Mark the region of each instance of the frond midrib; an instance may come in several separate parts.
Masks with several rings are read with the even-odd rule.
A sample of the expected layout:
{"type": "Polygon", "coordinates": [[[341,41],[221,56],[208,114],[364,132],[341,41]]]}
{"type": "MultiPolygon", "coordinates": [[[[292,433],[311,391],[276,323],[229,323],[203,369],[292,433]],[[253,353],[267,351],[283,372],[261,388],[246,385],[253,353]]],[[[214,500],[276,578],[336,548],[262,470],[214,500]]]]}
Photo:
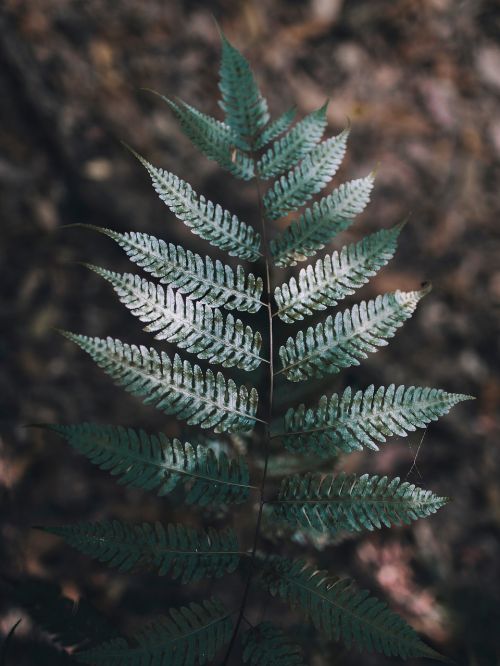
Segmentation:
{"type": "Polygon", "coordinates": [[[118,547],[145,547],[154,555],[168,554],[191,555],[198,555],[201,557],[223,555],[237,555],[248,556],[248,552],[231,550],[217,551],[206,549],[200,547],[195,550],[191,549],[183,550],[185,549],[171,548],[167,546],[161,547],[156,544],[147,543],[130,540],[125,540],[113,537],[95,536],[85,532],[85,537],[89,542],[107,544],[113,543],[118,547]]]}
{"type": "Polygon", "coordinates": [[[435,400],[419,404],[415,409],[412,405],[394,405],[387,410],[383,409],[378,410],[372,409],[366,414],[360,413],[353,415],[339,416],[321,426],[304,430],[276,433],[272,438],[276,438],[300,436],[334,430],[336,429],[337,424],[348,425],[353,423],[356,424],[365,420],[369,421],[376,417],[389,417],[404,412],[409,409],[412,411],[420,411],[426,408],[431,408],[439,406],[447,402],[443,400],[435,400]]]}
{"type": "MultiPolygon", "coordinates": [[[[135,288],[135,284],[132,286],[128,284],[121,284],[120,286],[125,289],[138,300],[142,301],[143,304],[152,305],[154,310],[158,315],[157,319],[152,322],[153,323],[165,318],[165,311],[167,311],[172,319],[180,323],[184,326],[186,325],[194,331],[203,336],[232,349],[236,352],[240,353],[242,348],[232,342],[230,342],[225,338],[220,338],[207,330],[209,329],[196,326],[196,318],[192,321],[183,316],[178,314],[177,310],[172,309],[165,306],[163,310],[162,307],[156,300],[152,302],[145,297],[141,289],[135,288]]],[[[268,362],[257,354],[251,351],[245,350],[245,354],[261,361],[268,362]]],[[[224,319],[224,333],[226,323],[224,319]]],[[[252,333],[252,343],[254,339],[252,333]]]]}
{"type": "MultiPolygon", "coordinates": [[[[345,219],[345,215],[344,210],[349,210],[355,197],[350,191],[349,196],[343,201],[341,206],[331,215],[328,210],[322,212],[321,207],[326,206],[332,195],[323,198],[309,209],[312,217],[318,212],[321,217],[320,221],[314,220],[312,224],[305,217],[307,210],[295,221],[286,229],[282,236],[277,239],[277,242],[285,241],[291,233],[300,230],[300,234],[299,238],[293,238],[294,243],[300,242],[299,252],[302,248],[302,245],[312,236],[318,233],[318,226],[325,224],[325,218],[329,218],[328,222],[336,222],[338,218],[345,219]]],[[[274,254],[274,259],[278,261],[288,258],[289,254],[298,252],[295,248],[287,246],[281,247],[278,252],[274,254]]]]}
{"type": "MultiPolygon", "coordinates": [[[[216,291],[221,289],[234,295],[239,300],[243,295],[246,300],[259,304],[259,306],[266,304],[259,299],[252,296],[246,292],[243,292],[228,286],[209,279],[207,276],[200,277],[200,275],[174,262],[170,261],[162,254],[151,251],[150,246],[145,246],[135,242],[132,237],[127,237],[127,244],[143,254],[152,258],[157,262],[181,271],[185,274],[192,277],[192,279],[198,282],[202,281],[211,285],[216,291]]],[[[115,240],[120,240],[121,234],[109,230],[113,234],[117,234],[113,236],[115,240]]]]}
{"type": "MultiPolygon", "coordinates": [[[[294,585],[296,585],[306,591],[319,597],[328,604],[333,606],[345,614],[348,614],[357,619],[359,623],[370,626],[374,632],[386,635],[391,642],[402,642],[399,638],[395,638],[393,634],[389,633],[386,629],[370,621],[364,616],[360,615],[352,610],[330,599],[320,592],[318,587],[310,587],[300,581],[285,575],[294,585]]],[[[326,576],[318,582],[324,582],[329,583],[326,576]]],[[[417,636],[414,642],[418,647],[419,640],[417,636]]],[[[278,575],[283,576],[284,574],[281,573],[278,575]]]]}
{"type": "Polygon", "coordinates": [[[288,504],[292,503],[299,504],[329,504],[342,503],[365,504],[390,504],[395,506],[402,505],[408,506],[408,504],[426,506],[444,501],[448,498],[433,496],[426,500],[415,500],[412,498],[377,498],[353,496],[349,497],[340,497],[336,496],[330,498],[326,497],[318,498],[306,498],[302,499],[298,498],[292,498],[271,500],[265,503],[274,505],[279,504],[288,504]]]}
{"type": "MultiPolygon", "coordinates": [[[[382,307],[379,312],[377,312],[372,316],[366,318],[362,324],[351,331],[351,336],[343,333],[339,336],[335,335],[335,344],[326,343],[316,347],[298,360],[278,370],[275,375],[288,372],[290,370],[307,362],[311,359],[321,354],[326,350],[333,350],[339,347],[344,342],[348,340],[354,340],[359,337],[365,332],[373,327],[378,323],[389,317],[393,316],[394,313],[390,313],[386,308],[382,307]]],[[[332,319],[332,325],[334,325],[334,320],[332,319]]]]}
{"type": "MultiPolygon", "coordinates": [[[[195,399],[195,402],[201,401],[204,403],[214,407],[217,411],[222,411],[229,414],[241,416],[242,418],[258,422],[265,423],[265,422],[252,415],[247,412],[243,412],[235,408],[228,407],[226,404],[217,402],[207,398],[205,394],[200,398],[200,394],[189,390],[183,385],[173,384],[166,379],[163,375],[163,363],[161,377],[153,376],[154,380],[160,385],[172,388],[177,392],[195,399]]],[[[105,363],[112,357],[114,362],[121,366],[131,368],[141,376],[151,382],[152,376],[145,371],[142,367],[131,363],[129,359],[125,359],[117,353],[112,353],[104,357],[105,363]]],[[[161,396],[158,400],[161,401],[161,396]]]]}
{"type": "MultiPolygon", "coordinates": [[[[158,462],[146,456],[142,456],[135,452],[131,452],[128,449],[125,455],[127,458],[131,460],[170,471],[176,474],[181,474],[199,480],[228,486],[232,486],[250,489],[253,489],[257,487],[251,485],[233,482],[201,474],[191,471],[169,465],[164,461],[158,462]]],[[[117,448],[104,442],[99,444],[100,448],[111,450],[114,454],[121,453],[117,448]]],[[[129,468],[123,472],[126,473],[129,468]]]]}
{"type": "MultiPolygon", "coordinates": [[[[245,252],[248,252],[249,246],[242,241],[239,236],[231,233],[220,224],[215,227],[213,218],[206,214],[203,209],[204,205],[197,200],[197,195],[189,184],[175,176],[186,188],[186,196],[182,196],[176,188],[165,177],[165,173],[163,169],[159,169],[154,167],[144,160],[143,164],[153,178],[158,180],[162,187],[169,192],[171,196],[176,198],[179,206],[183,206],[187,208],[192,216],[201,223],[211,226],[220,235],[217,237],[224,237],[236,245],[245,252]]],[[[223,222],[228,214],[231,220],[233,220],[233,215],[228,211],[220,207],[223,222]]],[[[258,250],[252,247],[252,251],[260,257],[264,255],[258,250]]],[[[205,206],[210,203],[204,196],[205,206]]],[[[248,227],[249,225],[238,220],[238,224],[243,224],[248,227]]],[[[172,211],[175,217],[182,220],[176,213],[172,211]]],[[[214,213],[216,207],[214,204],[214,213]]],[[[169,175],[173,176],[169,171],[169,175]]]]}
{"type": "MultiPolygon", "coordinates": [[[[294,308],[294,307],[304,299],[311,297],[317,292],[321,292],[327,288],[329,291],[333,291],[345,276],[353,272],[357,272],[358,267],[368,264],[370,259],[380,251],[380,249],[387,245],[387,240],[383,239],[380,243],[369,249],[369,254],[364,255],[360,253],[360,257],[356,257],[355,261],[351,261],[351,256],[346,257],[341,269],[333,275],[328,276],[329,280],[321,279],[317,279],[316,273],[314,273],[314,284],[308,284],[307,289],[298,288],[298,294],[294,296],[283,306],[279,308],[273,313],[273,317],[294,308]]],[[[320,262],[322,263],[331,259],[332,255],[326,255],[320,262]]],[[[335,253],[339,262],[341,258],[341,252],[336,251],[335,253]]],[[[357,246],[347,246],[347,249],[352,248],[357,246]]]]}

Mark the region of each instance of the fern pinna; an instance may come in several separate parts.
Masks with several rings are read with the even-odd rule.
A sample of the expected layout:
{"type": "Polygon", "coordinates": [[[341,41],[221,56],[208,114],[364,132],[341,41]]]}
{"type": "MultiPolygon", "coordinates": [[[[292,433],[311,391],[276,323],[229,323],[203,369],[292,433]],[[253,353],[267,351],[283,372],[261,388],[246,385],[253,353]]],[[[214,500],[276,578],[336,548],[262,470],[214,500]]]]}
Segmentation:
{"type": "Polygon", "coordinates": [[[272,406],[277,383],[281,392],[293,383],[329,376],[356,365],[386,343],[412,314],[428,289],[390,293],[329,313],[331,309],[360,288],[393,257],[403,224],[382,230],[315,260],[290,278],[282,270],[311,259],[352,223],[368,204],[374,174],[342,184],[321,199],[313,200],[333,178],[345,154],[349,129],[322,140],[327,124],[326,105],[294,124],[295,110],[291,108],[273,122],[246,60],[223,36],[220,82],[224,120],[215,119],[181,101],[164,98],[186,135],[203,153],[235,177],[256,182],[260,215],[259,229],[195,192],[189,183],[135,153],[162,201],[186,228],[233,258],[227,264],[144,233],[118,231],[88,226],[116,242],[143,273],[119,273],[89,264],[89,268],[111,285],[120,300],[158,342],[151,348],[110,337],[103,339],[72,332],[63,334],[83,349],[119,385],[148,404],[193,426],[218,433],[220,440],[178,439],[129,427],[88,423],[46,426],[100,468],[113,474],[120,483],[151,491],[162,497],[182,488],[186,504],[208,508],[257,500],[253,542],[241,544],[236,529],[195,528],[184,524],[127,524],[117,520],[45,528],[82,552],[124,572],[146,569],[185,583],[229,575],[240,567],[245,585],[239,605],[229,609],[217,596],[173,609],[129,639],[115,636],[75,653],[79,662],[101,666],[197,665],[219,657],[222,663],[304,665],[303,651],[273,622],[250,623],[247,617],[249,595],[255,584],[300,611],[329,639],[342,640],[347,646],[402,657],[441,657],[383,603],[334,572],[317,571],[310,563],[267,552],[262,530],[264,519],[309,532],[330,534],[379,529],[430,516],[448,500],[398,478],[336,473],[335,462],[340,455],[364,449],[374,452],[392,436],[423,428],[467,397],[437,389],[388,385],[329,394],[305,404],[291,404],[282,415],[272,406]],[[282,446],[291,456],[323,460],[325,472],[309,471],[299,462],[293,475],[284,471],[278,488],[267,471],[282,446]],[[237,433],[246,456],[231,453],[229,433],[237,433]],[[298,211],[282,232],[272,231],[272,222],[298,211]],[[257,331],[252,323],[262,308],[267,324],[257,331]],[[161,348],[161,340],[176,345],[180,353],[171,354],[161,348]],[[240,262],[254,262],[251,273],[240,262]],[[273,341],[279,335],[283,343],[276,349],[273,341]]]}

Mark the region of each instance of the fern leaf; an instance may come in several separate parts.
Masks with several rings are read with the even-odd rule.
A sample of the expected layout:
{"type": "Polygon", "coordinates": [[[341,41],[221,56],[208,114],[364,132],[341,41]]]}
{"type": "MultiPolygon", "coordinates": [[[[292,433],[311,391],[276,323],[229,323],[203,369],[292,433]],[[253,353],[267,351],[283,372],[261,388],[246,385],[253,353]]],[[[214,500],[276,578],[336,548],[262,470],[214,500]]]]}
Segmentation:
{"type": "Polygon", "coordinates": [[[84,523],[54,527],[42,527],[44,531],[60,536],[70,545],[79,551],[122,572],[134,570],[152,570],[163,576],[167,574],[185,584],[208,578],[218,578],[235,570],[239,563],[240,556],[238,542],[235,532],[230,528],[220,531],[210,528],[205,532],[180,524],[169,524],[167,528],[157,522],[132,525],[115,520],[93,523],[84,523]]]}
{"type": "Polygon", "coordinates": [[[51,425],[41,426],[55,432],[67,440],[72,447],[100,468],[119,478],[118,482],[122,485],[157,491],[158,496],[165,496],[182,484],[186,490],[186,503],[199,505],[241,503],[247,500],[250,487],[248,467],[242,456],[231,460],[223,451],[216,452],[211,448],[167,438],[163,433],[149,434],[142,430],[137,431],[131,428],[85,423],[73,425],[51,425]]]}
{"type": "Polygon", "coordinates": [[[181,348],[213,363],[219,363],[226,367],[236,367],[249,371],[255,369],[262,361],[259,355],[262,342],[261,334],[244,325],[239,319],[235,320],[230,314],[225,318],[219,310],[185,298],[169,286],[165,291],[162,286],[132,274],[120,274],[94,266],[87,266],[108,281],[114,288],[122,303],[140,320],[149,324],[143,329],[149,332],[156,332],[155,338],[177,344],[181,348]]]}
{"type": "Polygon", "coordinates": [[[254,161],[239,149],[248,150],[249,146],[237,136],[228,125],[209,116],[179,100],[175,102],[165,97],[161,96],[164,101],[169,105],[178,119],[184,133],[193,143],[199,149],[210,159],[215,161],[224,169],[228,171],[238,178],[249,181],[254,175],[254,161]]]}
{"type": "Polygon", "coordinates": [[[333,577],[324,571],[317,571],[307,565],[302,561],[292,561],[282,557],[274,556],[265,565],[262,580],[271,594],[279,597],[294,607],[300,607],[316,628],[324,633],[330,639],[341,640],[350,648],[355,646],[360,650],[381,652],[387,656],[412,657],[428,657],[441,660],[440,655],[422,642],[416,633],[404,620],[389,609],[386,604],[369,595],[369,591],[356,589],[352,580],[333,577]]]}
{"type": "Polygon", "coordinates": [[[184,250],[181,246],[168,243],[147,234],[136,232],[127,232],[123,233],[90,225],[79,225],[107,235],[119,244],[133,262],[155,277],[159,278],[162,284],[170,284],[183,293],[211,307],[223,307],[229,310],[236,309],[240,311],[257,312],[262,306],[261,297],[263,289],[262,279],[251,274],[247,275],[240,265],[234,271],[229,265],[213,260],[208,256],[203,259],[200,255],[184,250]]]}
{"type": "Polygon", "coordinates": [[[311,528],[320,532],[358,531],[411,523],[411,521],[431,515],[447,503],[447,498],[439,497],[408,482],[401,482],[399,478],[389,479],[385,477],[363,475],[359,477],[342,473],[336,476],[309,473],[303,476],[295,475],[283,479],[276,501],[271,502],[275,518],[284,520],[295,527],[311,528]]]}
{"type": "Polygon", "coordinates": [[[225,113],[225,122],[234,130],[236,134],[244,140],[253,139],[269,120],[269,115],[266,101],[261,94],[259,90],[247,61],[237,49],[231,45],[224,35],[222,35],[222,52],[219,88],[222,94],[222,100],[219,104],[225,113]]]}
{"type": "Polygon", "coordinates": [[[264,147],[273,140],[288,129],[292,123],[296,114],[296,108],[292,107],[281,115],[267,126],[261,133],[255,142],[255,149],[258,150],[264,147]]]}
{"type": "Polygon", "coordinates": [[[314,203],[312,207],[307,209],[297,220],[292,222],[278,238],[270,242],[270,248],[274,263],[278,267],[293,266],[309,257],[313,256],[334,238],[339,233],[349,227],[356,215],[360,214],[368,204],[375,177],[371,174],[366,177],[342,184],[329,195],[314,203]]]}
{"type": "Polygon", "coordinates": [[[218,599],[210,599],[199,603],[191,603],[188,607],[172,608],[167,616],[158,619],[147,626],[130,641],[120,638],[109,641],[89,650],[77,653],[76,657],[79,662],[99,666],[150,666],[158,664],[171,664],[177,666],[201,666],[214,659],[217,653],[231,638],[233,627],[231,615],[218,599]]]}
{"type": "Polygon", "coordinates": [[[147,404],[152,404],[168,415],[174,415],[192,425],[199,425],[203,428],[214,428],[216,432],[249,431],[257,420],[255,416],[258,402],[258,392],[253,388],[249,391],[244,385],[238,387],[232,379],[226,380],[221,373],[214,374],[209,368],[204,375],[200,368],[184,361],[176,354],[173,361],[162,351],[160,355],[152,348],[127,344],[117,339],[101,339],[62,331],[63,335],[78,345],[91,356],[96,363],[119,385],[124,387],[130,393],[139,397],[147,404]]]}
{"type": "Polygon", "coordinates": [[[285,176],[276,181],[264,196],[263,201],[267,217],[272,221],[292,211],[296,210],[307,202],[329,182],[336,172],[342,160],[346,150],[346,144],[349,132],[345,130],[340,134],[321,143],[308,153],[302,162],[285,176]]]}
{"type": "Polygon", "coordinates": [[[149,173],[155,190],[161,199],[175,215],[180,220],[195,234],[208,241],[212,245],[227,251],[229,255],[255,262],[260,256],[260,234],[219,205],[215,204],[196,194],[189,184],[166,170],[155,167],[136,153],[137,158],[149,173]]]}
{"type": "Polygon", "coordinates": [[[387,264],[395,252],[398,238],[402,225],[398,225],[392,229],[379,231],[354,244],[346,245],[340,252],[336,251],[304,269],[300,270],[298,282],[292,277],[289,282],[276,288],[274,294],[278,309],[276,313],[283,322],[290,323],[300,320],[318,310],[324,310],[328,307],[337,305],[340,300],[353,293],[364,284],[383,266],[387,264]]]}
{"type": "Polygon", "coordinates": [[[379,296],[375,299],[355,305],[351,308],[337,314],[334,319],[331,315],[326,318],[325,322],[298,333],[295,339],[289,338],[285,346],[280,347],[279,352],[283,368],[276,374],[283,373],[291,381],[296,382],[313,377],[320,378],[328,374],[336,374],[343,368],[361,364],[359,360],[367,358],[369,352],[376,352],[378,347],[387,345],[387,339],[393,337],[398,329],[414,312],[419,301],[430,290],[427,288],[420,291],[406,292],[399,291],[379,296]]]}
{"type": "Polygon", "coordinates": [[[290,641],[284,632],[275,626],[270,622],[263,622],[245,633],[242,640],[243,646],[243,659],[244,663],[250,663],[250,666],[304,666],[303,654],[301,648],[290,641]]]}
{"type": "Polygon", "coordinates": [[[289,408],[284,419],[285,431],[282,442],[289,451],[312,454],[327,458],[342,452],[348,453],[365,448],[378,451],[377,442],[386,442],[386,437],[395,435],[406,437],[408,433],[427,426],[431,422],[448,413],[451,408],[460,402],[472,398],[472,396],[446,392],[442,389],[398,386],[392,384],[387,387],[381,386],[376,389],[373,384],[363,391],[359,390],[354,395],[350,387],[346,388],[342,395],[334,394],[329,398],[322,396],[316,408],[308,410],[303,403],[297,408],[289,408]]]}
{"type": "Polygon", "coordinates": [[[262,156],[257,163],[257,169],[261,177],[267,179],[279,175],[284,172],[291,169],[312,150],[321,139],[327,123],[326,115],[327,103],[319,109],[311,113],[298,123],[282,138],[274,143],[262,156]]]}

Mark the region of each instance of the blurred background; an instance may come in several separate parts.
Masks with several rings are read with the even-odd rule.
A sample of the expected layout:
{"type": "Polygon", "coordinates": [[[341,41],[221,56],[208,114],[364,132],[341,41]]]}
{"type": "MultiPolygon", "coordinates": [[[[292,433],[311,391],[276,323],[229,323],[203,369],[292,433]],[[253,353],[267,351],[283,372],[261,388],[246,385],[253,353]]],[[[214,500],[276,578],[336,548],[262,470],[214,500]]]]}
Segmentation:
{"type": "MultiPolygon", "coordinates": [[[[47,614],[55,583],[68,599],[68,624],[87,599],[106,620],[126,631],[167,607],[220,589],[221,583],[186,589],[153,576],[122,576],[80,555],[54,537],[32,530],[31,526],[118,517],[138,522],[146,519],[236,522],[235,517],[174,508],[168,500],[121,487],[54,436],[22,426],[28,423],[97,421],[175,432],[176,424],[120,391],[88,358],[54,331],[59,327],[93,335],[114,335],[130,342],[146,340],[137,321],[129,317],[106,284],[77,263],[86,260],[118,271],[131,269],[120,250],[109,239],[62,225],[84,222],[124,231],[136,228],[203,252],[208,248],[171,216],[153,193],[145,172],[120,144],[122,139],[153,162],[190,181],[195,189],[251,221],[257,218],[254,192],[199,155],[180,132],[166,105],[142,87],[180,98],[217,117],[219,40],[213,17],[250,60],[274,116],[296,103],[301,116],[329,100],[329,134],[352,122],[350,149],[335,183],[362,176],[379,164],[372,203],[352,228],[333,243],[334,248],[411,215],[395,259],[360,294],[366,298],[382,291],[416,288],[427,279],[435,288],[388,347],[328,386],[400,383],[433,386],[477,396],[477,401],[461,404],[438,423],[405,439],[394,438],[379,454],[350,457],[346,469],[396,474],[455,499],[432,519],[327,546],[313,556],[321,567],[356,577],[404,616],[427,641],[461,665],[484,666],[500,665],[500,489],[499,406],[500,206],[500,6],[493,0],[310,0],[306,1],[175,0],[3,0],[0,10],[0,156],[1,264],[0,486],[1,542],[0,632],[5,636],[19,617],[23,619],[10,643],[5,665],[70,664],[66,653],[55,649],[31,618],[47,614]],[[14,599],[12,581],[22,581],[26,594],[38,590],[38,607],[14,599]]],[[[250,596],[250,617],[278,618],[304,639],[310,664],[383,665],[391,659],[346,652],[336,643],[316,642],[298,617],[255,593],[250,596]]],[[[238,576],[222,579],[223,595],[235,603],[242,590],[238,576]]],[[[250,504],[236,517],[239,529],[249,537],[255,517],[250,504]]],[[[296,543],[287,552],[309,554],[296,543]]]]}

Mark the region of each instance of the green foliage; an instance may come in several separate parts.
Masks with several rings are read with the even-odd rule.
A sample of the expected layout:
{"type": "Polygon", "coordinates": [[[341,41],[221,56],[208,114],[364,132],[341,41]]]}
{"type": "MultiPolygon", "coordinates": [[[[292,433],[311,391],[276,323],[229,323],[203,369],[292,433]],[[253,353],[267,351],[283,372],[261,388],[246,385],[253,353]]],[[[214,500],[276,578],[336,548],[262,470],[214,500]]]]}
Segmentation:
{"type": "Polygon", "coordinates": [[[313,195],[321,191],[328,183],[336,172],[344,156],[349,132],[345,130],[340,134],[321,143],[308,153],[302,162],[286,175],[281,177],[265,194],[263,201],[267,216],[270,220],[274,220],[296,210],[310,200],[313,195]]]}
{"type": "Polygon", "coordinates": [[[269,622],[263,622],[245,633],[242,640],[243,644],[243,659],[244,663],[250,663],[250,666],[304,666],[302,651],[300,647],[290,642],[284,632],[269,622]]]}
{"type": "Polygon", "coordinates": [[[218,204],[216,205],[195,193],[189,184],[165,170],[156,168],[140,156],[136,154],[139,160],[147,170],[152,180],[154,188],[160,198],[176,216],[180,220],[195,233],[215,246],[227,251],[229,255],[253,261],[259,257],[260,235],[218,204]]]}
{"type": "Polygon", "coordinates": [[[316,408],[307,410],[303,403],[297,408],[290,408],[284,418],[285,433],[282,441],[289,451],[311,453],[328,458],[342,452],[349,453],[365,447],[375,451],[379,449],[377,442],[385,442],[388,436],[397,435],[405,438],[408,433],[427,426],[431,422],[448,413],[453,406],[473,396],[449,393],[440,389],[391,385],[375,389],[373,384],[363,391],[359,390],[353,395],[351,387],[347,387],[342,395],[334,394],[330,397],[322,396],[316,408]]]}
{"type": "Polygon", "coordinates": [[[148,323],[144,330],[148,332],[156,332],[155,339],[176,343],[178,347],[194,354],[199,358],[226,367],[236,367],[249,371],[255,369],[263,359],[259,356],[262,340],[260,332],[255,332],[230,314],[225,318],[220,310],[183,297],[181,293],[168,286],[166,290],[161,286],[133,274],[120,274],[88,264],[88,267],[108,281],[114,288],[121,302],[140,320],[148,323]]]}
{"type": "Polygon", "coordinates": [[[183,484],[186,488],[185,503],[198,505],[240,503],[247,499],[250,487],[248,467],[244,458],[229,459],[223,451],[215,452],[211,447],[195,446],[187,442],[183,443],[176,439],[169,440],[163,433],[151,434],[125,427],[85,423],[76,425],[51,425],[47,427],[66,439],[73,448],[85,456],[94,464],[118,477],[120,484],[150,490],[156,490],[159,496],[165,496],[183,484]]]}
{"type": "Polygon", "coordinates": [[[410,524],[412,520],[429,516],[446,504],[446,498],[439,497],[408,482],[401,482],[398,477],[393,479],[365,474],[359,477],[342,473],[338,475],[309,474],[289,476],[282,481],[277,500],[272,503],[275,518],[284,520],[296,527],[312,528],[320,532],[333,533],[344,530],[351,531],[370,530],[402,524],[410,524]]]}
{"type": "Polygon", "coordinates": [[[274,263],[277,267],[295,266],[298,262],[314,255],[333,239],[336,235],[350,226],[355,216],[361,213],[368,204],[375,177],[371,174],[365,178],[354,180],[341,185],[329,195],[314,203],[312,207],[307,209],[297,220],[293,220],[290,224],[278,238],[270,242],[270,248],[274,263]]]}
{"type": "MultiPolygon", "coordinates": [[[[440,659],[403,620],[348,579],[338,578],[303,563],[268,554],[268,542],[260,542],[264,525],[283,523],[295,541],[332,544],[342,531],[374,530],[430,516],[446,503],[446,499],[398,478],[339,473],[335,468],[339,455],[367,448],[375,452],[388,437],[423,428],[468,396],[431,388],[381,386],[322,397],[313,407],[289,406],[294,393],[283,379],[295,382],[339,373],[341,369],[356,365],[391,339],[430,289],[384,294],[329,315],[289,338],[279,349],[281,368],[275,372],[273,341],[282,327],[331,308],[362,286],[393,257],[402,224],[379,231],[328,253],[293,276],[274,284],[271,266],[288,267],[315,255],[363,211],[369,200],[375,174],[342,184],[315,202],[308,203],[331,181],[345,154],[349,130],[322,140],[326,125],[326,105],[294,124],[295,108],[272,120],[246,60],[223,36],[220,83],[225,120],[215,119],[181,101],[164,98],[189,139],[208,157],[242,181],[255,177],[260,194],[261,180],[278,178],[258,201],[263,240],[271,236],[270,222],[306,206],[273,241],[261,243],[261,234],[224,208],[196,194],[190,184],[136,155],[151,176],[155,190],[176,217],[194,233],[232,257],[259,263],[256,276],[240,266],[203,256],[143,232],[121,232],[82,224],[114,240],[138,268],[157,279],[158,284],[139,274],[123,273],[85,264],[111,284],[120,300],[157,340],[171,343],[205,363],[223,365],[230,372],[255,371],[250,383],[263,388],[267,410],[259,402],[256,388],[162,351],[109,338],[105,339],[65,332],[123,389],[189,425],[237,435],[199,441],[186,433],[187,441],[119,426],[91,424],[45,426],[65,438],[73,448],[124,485],[158,493],[174,503],[181,488],[186,505],[210,506],[218,521],[226,514],[225,505],[247,501],[257,509],[253,543],[240,546],[233,529],[194,529],[181,524],[93,522],[49,528],[79,550],[125,572],[153,570],[187,583],[231,573],[248,558],[241,604],[230,613],[216,599],[172,610],[130,640],[111,634],[77,657],[81,662],[101,666],[199,666],[211,661],[227,642],[223,665],[231,663],[252,585],[258,577],[269,592],[305,612],[307,618],[330,639],[342,639],[347,646],[404,658],[412,656],[440,659]],[[278,493],[268,499],[269,479],[282,479],[278,493]],[[269,440],[280,439],[288,454],[273,451],[269,440]],[[271,435],[271,426],[280,418],[285,431],[271,435]],[[275,391],[287,411],[276,415],[275,391]],[[221,309],[245,312],[241,321],[221,309]],[[249,319],[264,306],[266,317],[249,319]],[[250,470],[261,473],[259,480],[250,482],[250,470]],[[234,457],[231,446],[243,455],[234,457]]],[[[245,633],[242,639],[243,661],[253,666],[304,666],[301,652],[280,629],[265,621],[245,633]]]]}
{"type": "Polygon", "coordinates": [[[242,267],[238,266],[235,270],[218,260],[214,261],[208,256],[204,259],[199,255],[144,233],[134,232],[122,233],[89,225],[84,226],[104,234],[116,241],[133,262],[155,277],[159,278],[162,284],[170,284],[182,293],[190,296],[211,307],[224,307],[229,310],[236,309],[240,311],[257,312],[262,306],[260,299],[263,288],[262,278],[257,278],[252,274],[247,275],[242,267]]]}
{"type": "Polygon", "coordinates": [[[215,161],[223,168],[239,178],[249,181],[254,175],[254,162],[237,148],[249,149],[246,142],[242,142],[236,133],[226,124],[206,115],[189,105],[179,100],[175,102],[160,95],[173,111],[180,122],[181,128],[185,134],[193,143],[198,148],[210,159],[215,161]]]}
{"type": "Polygon", "coordinates": [[[204,600],[201,604],[192,603],[187,607],[169,609],[169,615],[154,621],[133,637],[132,643],[123,638],[114,639],[89,650],[77,654],[78,662],[100,666],[152,666],[157,664],[177,666],[193,666],[205,664],[213,659],[221,648],[230,638],[233,626],[231,617],[220,601],[216,599],[204,600]]]}
{"type": "Polygon", "coordinates": [[[269,115],[266,101],[259,91],[248,63],[238,50],[233,47],[222,34],[222,56],[220,70],[220,81],[219,86],[222,96],[221,107],[225,113],[225,121],[242,140],[253,139],[269,120],[269,115]]]}
{"type": "Polygon", "coordinates": [[[274,143],[262,156],[257,163],[258,174],[263,178],[267,179],[279,175],[285,171],[292,169],[296,163],[306,156],[316,145],[321,139],[327,123],[326,116],[327,103],[324,106],[308,115],[282,138],[274,143]]]}
{"type": "Polygon", "coordinates": [[[277,314],[283,322],[290,323],[300,320],[316,311],[337,305],[338,301],[352,294],[392,258],[396,249],[396,242],[402,225],[398,225],[392,229],[379,231],[365,238],[358,243],[345,246],[340,253],[336,251],[332,254],[300,271],[298,281],[293,277],[288,282],[275,289],[274,296],[278,307],[277,314]]]}
{"type": "Polygon", "coordinates": [[[220,577],[235,570],[239,563],[240,556],[237,536],[231,528],[220,531],[210,528],[206,531],[199,531],[181,524],[169,524],[166,528],[158,522],[151,524],[131,525],[116,520],[97,523],[85,523],[56,527],[43,527],[45,531],[62,537],[72,546],[83,553],[123,572],[134,570],[152,570],[163,576],[167,574],[185,584],[198,581],[204,578],[220,577]]]}
{"type": "Polygon", "coordinates": [[[393,337],[398,329],[413,313],[420,299],[427,293],[428,289],[417,291],[385,294],[367,302],[363,301],[335,316],[328,316],[325,321],[298,333],[295,340],[290,337],[285,345],[280,347],[279,353],[282,365],[281,370],[290,381],[297,382],[313,377],[319,378],[329,374],[339,373],[342,368],[358,365],[360,360],[367,358],[369,352],[377,352],[377,347],[387,345],[387,339],[393,337]]]}
{"type": "Polygon", "coordinates": [[[185,419],[191,425],[199,425],[203,428],[214,428],[216,432],[229,432],[249,430],[254,424],[258,401],[257,391],[253,388],[249,391],[244,385],[238,387],[232,379],[226,380],[220,371],[215,375],[210,369],[204,374],[199,366],[193,366],[176,354],[173,361],[163,351],[159,355],[154,349],[130,345],[109,337],[105,339],[89,337],[68,332],[62,332],[66,337],[77,344],[92,357],[95,362],[118,384],[134,395],[141,397],[146,404],[152,404],[168,415],[176,415],[181,419],[185,419]]]}
{"type": "Polygon", "coordinates": [[[292,561],[282,557],[274,556],[266,563],[262,576],[263,583],[273,596],[277,596],[286,601],[293,607],[299,607],[317,628],[329,638],[337,640],[341,639],[349,647],[353,646],[369,652],[377,651],[389,656],[399,656],[405,658],[413,656],[440,658],[438,654],[423,643],[414,631],[404,620],[388,609],[386,604],[369,595],[367,591],[358,591],[351,580],[332,577],[325,571],[317,571],[305,564],[302,560],[292,561]]]}
{"type": "Polygon", "coordinates": [[[275,120],[271,122],[268,126],[264,128],[260,135],[257,138],[255,142],[255,149],[258,150],[266,146],[266,145],[288,129],[292,123],[296,114],[296,108],[292,107],[281,115],[275,120]]]}

